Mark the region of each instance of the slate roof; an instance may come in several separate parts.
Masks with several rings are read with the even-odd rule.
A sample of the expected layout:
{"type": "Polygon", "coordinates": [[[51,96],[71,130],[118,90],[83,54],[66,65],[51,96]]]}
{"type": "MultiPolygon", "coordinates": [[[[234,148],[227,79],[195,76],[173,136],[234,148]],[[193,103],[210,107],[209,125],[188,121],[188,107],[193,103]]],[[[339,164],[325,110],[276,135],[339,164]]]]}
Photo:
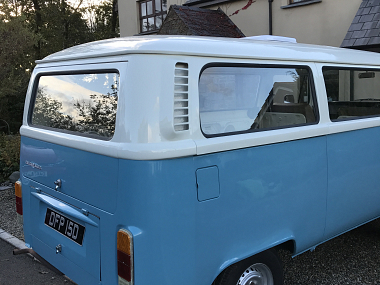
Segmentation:
{"type": "Polygon", "coordinates": [[[233,38],[240,38],[245,36],[241,31],[223,11],[219,8],[216,10],[212,10],[192,7],[172,5],[169,10],[168,14],[158,34],[182,34],[198,36],[228,37],[233,38]],[[175,16],[178,19],[174,19],[175,16]]]}
{"type": "Polygon", "coordinates": [[[380,45],[380,0],[363,0],[355,17],[340,47],[346,47],[351,48],[367,46],[380,45]]]}

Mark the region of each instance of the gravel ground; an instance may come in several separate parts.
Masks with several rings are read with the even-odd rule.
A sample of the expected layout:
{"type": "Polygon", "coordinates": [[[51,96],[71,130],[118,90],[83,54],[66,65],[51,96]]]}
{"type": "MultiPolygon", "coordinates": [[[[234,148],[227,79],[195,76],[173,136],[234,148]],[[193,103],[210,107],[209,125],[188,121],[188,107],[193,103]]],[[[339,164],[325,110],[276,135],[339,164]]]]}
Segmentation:
{"type": "MultiPolygon", "coordinates": [[[[380,219],[378,219],[330,241],[318,246],[314,252],[307,252],[293,258],[286,252],[279,252],[284,262],[285,280],[285,285],[349,285],[380,284],[380,219]]],[[[0,191],[0,227],[9,233],[23,240],[23,236],[22,227],[18,225],[16,216],[14,191],[12,186],[12,189],[0,191]]]]}
{"type": "Polygon", "coordinates": [[[9,185],[12,189],[0,191],[0,228],[6,231],[21,240],[24,240],[24,236],[23,234],[22,227],[17,221],[16,206],[14,190],[14,186],[8,182],[4,182],[0,186],[7,186],[9,185]]]}
{"type": "Polygon", "coordinates": [[[281,254],[284,261],[285,277],[285,285],[339,285],[348,284],[352,285],[371,284],[380,284],[380,218],[374,221],[338,237],[317,247],[314,252],[306,252],[292,259],[290,255],[283,252],[281,254]]]}

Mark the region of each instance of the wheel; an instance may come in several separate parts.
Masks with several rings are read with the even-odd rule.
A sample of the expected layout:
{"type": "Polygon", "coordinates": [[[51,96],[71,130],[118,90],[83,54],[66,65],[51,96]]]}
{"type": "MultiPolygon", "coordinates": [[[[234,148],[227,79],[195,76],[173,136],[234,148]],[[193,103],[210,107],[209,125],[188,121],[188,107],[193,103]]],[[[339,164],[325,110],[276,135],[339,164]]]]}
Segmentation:
{"type": "Polygon", "coordinates": [[[282,263],[275,250],[268,250],[258,254],[232,265],[224,270],[218,277],[214,285],[283,285],[283,272],[282,263]]]}

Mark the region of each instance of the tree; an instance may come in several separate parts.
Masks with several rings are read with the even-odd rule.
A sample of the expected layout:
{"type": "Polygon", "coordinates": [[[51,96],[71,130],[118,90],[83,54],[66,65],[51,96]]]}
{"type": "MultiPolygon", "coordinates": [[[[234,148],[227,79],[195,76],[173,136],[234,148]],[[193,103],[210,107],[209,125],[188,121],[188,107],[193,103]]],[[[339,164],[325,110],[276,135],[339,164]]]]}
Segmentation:
{"type": "Polygon", "coordinates": [[[87,8],[81,7],[81,0],[74,7],[68,3],[68,0],[0,0],[0,119],[8,121],[12,132],[17,132],[21,122],[24,100],[31,72],[35,65],[35,61],[43,58],[48,55],[66,48],[91,41],[119,36],[117,14],[117,0],[105,1],[100,5],[87,8]],[[86,15],[93,16],[87,19],[86,15]]]}
{"type": "Polygon", "coordinates": [[[0,103],[0,119],[7,121],[10,126],[12,131],[17,131],[21,124],[22,113],[25,96],[31,71],[34,66],[33,59],[31,55],[32,48],[36,40],[35,36],[23,23],[24,17],[9,17],[6,19],[4,15],[0,20],[0,103]]]}
{"type": "Polygon", "coordinates": [[[103,1],[100,5],[96,6],[94,5],[87,8],[86,12],[88,16],[88,23],[90,31],[91,36],[91,40],[97,40],[109,38],[114,37],[118,37],[120,34],[118,23],[118,11],[117,0],[110,1],[103,1]]]}

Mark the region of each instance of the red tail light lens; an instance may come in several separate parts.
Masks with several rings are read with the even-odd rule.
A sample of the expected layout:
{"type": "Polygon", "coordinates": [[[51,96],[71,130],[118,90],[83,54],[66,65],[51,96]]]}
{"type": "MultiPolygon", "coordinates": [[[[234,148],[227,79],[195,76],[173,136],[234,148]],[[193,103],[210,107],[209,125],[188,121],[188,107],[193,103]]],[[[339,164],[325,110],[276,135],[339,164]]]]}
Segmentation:
{"type": "Polygon", "coordinates": [[[16,205],[16,210],[17,214],[21,215],[21,216],[23,215],[22,198],[22,188],[20,180],[15,183],[15,187],[16,205]]]}

